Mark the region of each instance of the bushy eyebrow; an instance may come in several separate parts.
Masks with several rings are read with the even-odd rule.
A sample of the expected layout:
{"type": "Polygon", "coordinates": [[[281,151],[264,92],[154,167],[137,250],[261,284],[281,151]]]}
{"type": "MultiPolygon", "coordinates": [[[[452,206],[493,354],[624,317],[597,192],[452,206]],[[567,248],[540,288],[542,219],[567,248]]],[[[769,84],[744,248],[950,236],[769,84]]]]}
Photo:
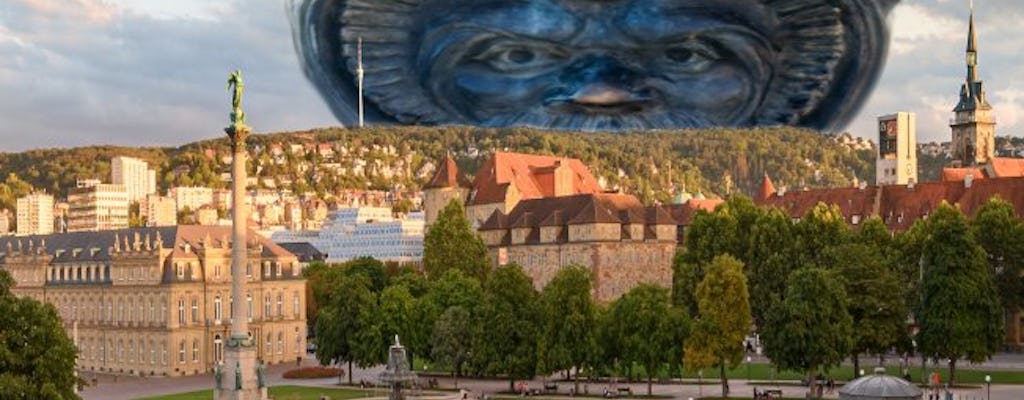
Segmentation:
{"type": "Polygon", "coordinates": [[[774,17],[767,15],[760,16],[753,10],[746,10],[745,14],[727,7],[702,6],[693,2],[665,1],[640,1],[617,17],[616,25],[620,27],[621,31],[631,38],[656,41],[676,38],[711,31],[739,31],[751,36],[769,37],[771,28],[774,24],[774,17]]]}
{"type": "Polygon", "coordinates": [[[464,26],[476,26],[486,30],[494,31],[499,30],[515,35],[543,40],[556,41],[568,41],[583,28],[584,21],[563,8],[544,2],[530,2],[516,1],[502,4],[489,2],[455,12],[447,17],[438,27],[445,25],[449,22],[464,26]]]}

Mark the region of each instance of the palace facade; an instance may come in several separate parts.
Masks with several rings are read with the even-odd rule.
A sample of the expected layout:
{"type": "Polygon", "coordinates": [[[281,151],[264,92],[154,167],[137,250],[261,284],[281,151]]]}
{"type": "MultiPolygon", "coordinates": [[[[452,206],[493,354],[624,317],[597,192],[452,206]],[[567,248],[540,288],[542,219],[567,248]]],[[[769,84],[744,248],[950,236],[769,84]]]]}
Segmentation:
{"type": "MultiPolygon", "coordinates": [[[[78,366],[79,370],[151,376],[175,376],[199,374],[210,370],[222,360],[231,325],[231,260],[230,227],[190,226],[172,226],[31,236],[0,239],[0,267],[10,273],[15,281],[14,293],[54,305],[79,350],[78,366]]],[[[299,259],[281,247],[250,231],[246,291],[247,317],[259,357],[267,363],[295,362],[306,351],[305,284],[299,259]]]]}

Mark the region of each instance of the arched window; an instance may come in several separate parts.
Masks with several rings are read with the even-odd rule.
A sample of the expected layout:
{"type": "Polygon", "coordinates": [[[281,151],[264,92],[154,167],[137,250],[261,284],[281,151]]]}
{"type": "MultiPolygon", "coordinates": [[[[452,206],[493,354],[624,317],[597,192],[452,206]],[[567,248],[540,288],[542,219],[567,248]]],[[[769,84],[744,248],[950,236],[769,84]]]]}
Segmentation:
{"type": "Polygon", "coordinates": [[[272,354],[273,350],[272,333],[267,333],[266,340],[266,345],[264,349],[266,355],[272,354]]]}
{"type": "Polygon", "coordinates": [[[192,346],[192,361],[195,363],[199,361],[199,342],[197,339],[193,339],[192,346]]]}
{"type": "Polygon", "coordinates": [[[139,364],[145,364],[145,359],[146,355],[145,350],[145,342],[142,340],[139,341],[138,358],[139,364]]]}
{"type": "Polygon", "coordinates": [[[283,317],[283,292],[278,292],[277,297],[277,314],[278,318],[283,317]]]}
{"type": "Polygon", "coordinates": [[[278,332],[277,337],[277,353],[279,354],[283,354],[284,350],[283,337],[283,332],[278,332]]]}
{"type": "Polygon", "coordinates": [[[265,320],[270,318],[272,314],[271,305],[271,297],[269,293],[265,295],[263,319],[265,320]]]}
{"type": "Polygon", "coordinates": [[[178,359],[179,363],[185,363],[186,357],[186,343],[184,339],[182,339],[179,344],[179,355],[178,359]]]}
{"type": "Polygon", "coordinates": [[[151,340],[149,344],[150,350],[150,363],[151,365],[155,364],[156,358],[156,347],[152,341],[151,340]]]}
{"type": "Polygon", "coordinates": [[[300,318],[300,302],[299,295],[298,291],[294,291],[296,292],[293,292],[293,316],[296,320],[300,318]]]}
{"type": "Polygon", "coordinates": [[[118,362],[124,362],[124,344],[122,340],[118,340],[117,347],[117,358],[116,358],[118,362]]]}
{"type": "Polygon", "coordinates": [[[220,335],[218,333],[214,338],[214,353],[215,361],[218,363],[222,362],[223,358],[223,341],[220,335]]]}
{"type": "Polygon", "coordinates": [[[247,300],[246,298],[247,304],[247,318],[251,321],[253,317],[253,313],[252,298],[251,294],[247,294],[247,300]]]}
{"type": "Polygon", "coordinates": [[[134,344],[132,340],[128,340],[128,363],[133,363],[135,360],[135,353],[134,344]]]}
{"type": "Polygon", "coordinates": [[[197,298],[193,298],[191,304],[192,323],[198,323],[199,321],[199,313],[198,300],[197,298]]]}

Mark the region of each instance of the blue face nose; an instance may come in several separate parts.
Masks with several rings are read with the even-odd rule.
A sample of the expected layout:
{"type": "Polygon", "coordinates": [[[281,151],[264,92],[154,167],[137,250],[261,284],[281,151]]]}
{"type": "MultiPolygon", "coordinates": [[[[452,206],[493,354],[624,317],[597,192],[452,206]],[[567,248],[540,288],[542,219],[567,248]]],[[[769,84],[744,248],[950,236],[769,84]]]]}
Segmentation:
{"type": "Polygon", "coordinates": [[[625,66],[615,58],[607,56],[591,56],[579,60],[568,66],[559,78],[566,91],[548,101],[572,104],[585,107],[599,107],[603,108],[623,106],[636,106],[650,100],[650,96],[638,87],[640,73],[625,66]]]}

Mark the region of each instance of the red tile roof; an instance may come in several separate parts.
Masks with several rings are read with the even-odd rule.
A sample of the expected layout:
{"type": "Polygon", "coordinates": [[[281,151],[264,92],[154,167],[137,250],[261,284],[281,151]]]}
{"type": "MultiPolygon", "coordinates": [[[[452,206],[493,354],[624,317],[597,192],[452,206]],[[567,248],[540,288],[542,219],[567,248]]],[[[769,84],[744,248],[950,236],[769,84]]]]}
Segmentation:
{"type": "Polygon", "coordinates": [[[837,188],[790,192],[781,195],[777,194],[764,201],[758,201],[757,204],[778,207],[796,218],[800,218],[818,203],[837,205],[848,223],[854,223],[856,215],[862,220],[872,216],[879,216],[891,230],[904,230],[910,228],[916,220],[927,216],[944,201],[958,206],[966,215],[973,215],[979,207],[991,198],[997,196],[1011,203],[1020,215],[1024,215],[1024,177],[1013,177],[1009,178],[993,178],[973,181],[969,186],[963,181],[930,182],[910,185],[869,186],[863,189],[853,188],[837,188]]]}
{"type": "Polygon", "coordinates": [[[704,210],[709,212],[713,211],[716,207],[725,201],[721,199],[689,199],[686,203],[680,204],[675,204],[663,206],[664,208],[676,223],[678,225],[689,226],[698,210],[704,210]]]}
{"type": "Polygon", "coordinates": [[[427,189],[433,188],[470,187],[468,180],[461,175],[457,165],[450,155],[446,154],[438,170],[428,183],[423,187],[427,189]]]}
{"type": "Polygon", "coordinates": [[[757,200],[764,200],[769,198],[777,192],[776,188],[775,188],[773,183],[767,173],[764,176],[760,189],[757,194],[757,200]]]}
{"type": "Polygon", "coordinates": [[[992,159],[990,165],[995,177],[1024,177],[1024,159],[1016,158],[1004,158],[998,157],[992,159]]]}
{"type": "Polygon", "coordinates": [[[601,193],[603,189],[587,168],[580,160],[554,157],[502,152],[496,152],[479,170],[472,185],[474,191],[469,201],[469,205],[490,204],[504,202],[510,186],[515,186],[524,200],[552,196],[554,192],[553,170],[561,163],[566,163],[573,173],[571,194],[601,193]]]}
{"type": "Polygon", "coordinates": [[[974,180],[985,179],[987,175],[984,168],[969,167],[961,168],[948,167],[942,169],[941,182],[963,182],[968,174],[970,174],[974,180]]]}

